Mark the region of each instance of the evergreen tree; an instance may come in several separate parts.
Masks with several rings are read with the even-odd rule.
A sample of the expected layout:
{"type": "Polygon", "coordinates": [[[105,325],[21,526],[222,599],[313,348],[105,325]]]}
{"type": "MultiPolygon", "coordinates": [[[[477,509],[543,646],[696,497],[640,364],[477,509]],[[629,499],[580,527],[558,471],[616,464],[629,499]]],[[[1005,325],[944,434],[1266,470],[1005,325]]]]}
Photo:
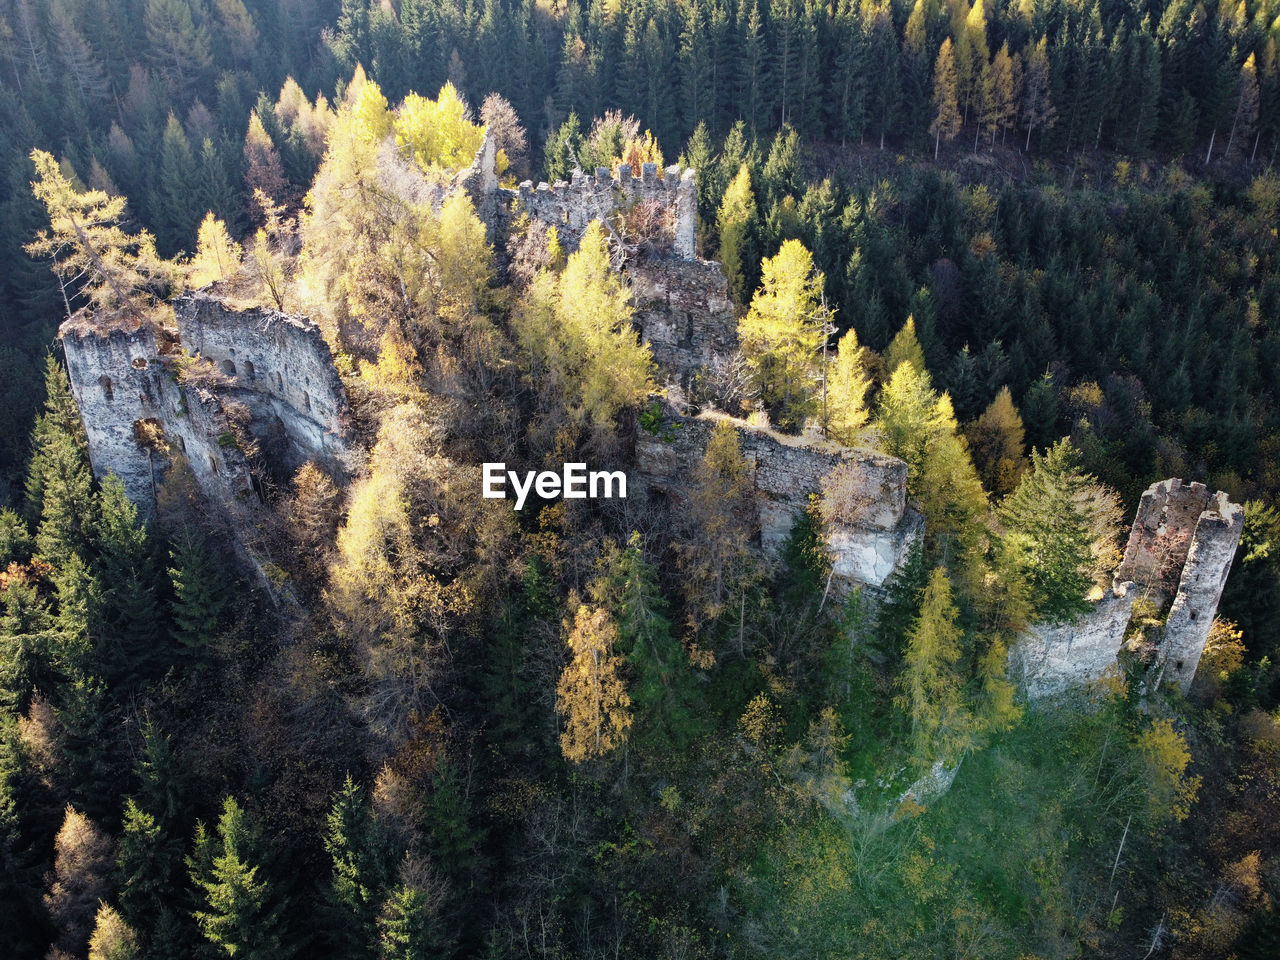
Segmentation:
{"type": "Polygon", "coordinates": [[[362,789],[348,776],[335,797],[326,821],[324,846],[333,863],[332,874],[328,895],[333,916],[331,937],[344,957],[372,956],[377,931],[376,921],[393,871],[389,869],[390,847],[389,839],[372,817],[370,807],[362,789]]]}
{"type": "Polygon", "coordinates": [[[161,629],[155,597],[156,573],[146,528],[138,523],[136,507],[128,498],[118,477],[111,473],[103,482],[98,499],[100,517],[97,527],[97,543],[100,557],[98,579],[103,589],[101,657],[105,678],[115,688],[129,688],[155,675],[161,666],[160,638],[161,629]]]}
{"type": "Polygon", "coordinates": [[[193,852],[186,862],[200,904],[194,915],[204,937],[214,948],[232,957],[260,960],[292,956],[297,948],[283,937],[279,906],[274,901],[268,881],[262,874],[260,841],[246,814],[233,797],[227,796],[213,836],[202,823],[198,824],[193,852]]]}
{"type": "Polygon", "coordinates": [[[152,208],[150,222],[155,226],[158,246],[161,250],[170,255],[192,248],[192,239],[201,215],[200,197],[193,187],[197,180],[197,162],[181,123],[174,114],[170,112],[162,140],[156,187],[150,194],[152,208]]]}
{"type": "Polygon", "coordinates": [[[923,348],[917,336],[914,316],[910,315],[888,346],[884,355],[884,367],[887,375],[892,376],[903,363],[910,363],[915,369],[916,375],[922,378],[926,387],[932,383],[925,362],[923,348]]]}
{"type": "Polygon", "coordinates": [[[666,602],[658,586],[656,569],[644,560],[640,535],[633,532],[624,549],[612,548],[603,559],[604,573],[592,586],[593,599],[612,611],[618,629],[618,649],[627,660],[630,676],[629,689],[636,719],[637,742],[662,749],[685,747],[700,729],[696,697],[688,664],[688,656],[671,631],[666,602]]]}
{"type": "Polygon", "coordinates": [[[1117,558],[1117,539],[1121,513],[1119,497],[1082,470],[1077,450],[1064,438],[1044,453],[1032,451],[1032,471],[1025,476],[1015,492],[1002,503],[999,511],[1010,542],[1012,562],[1024,573],[1030,585],[1032,605],[1040,618],[1050,621],[1070,620],[1087,608],[1086,595],[1111,569],[1117,558]]]}
{"type": "Polygon", "coordinates": [[[1051,97],[1051,75],[1046,37],[1042,36],[1030,53],[1027,63],[1023,91],[1022,116],[1028,132],[1024,149],[1029,150],[1032,134],[1036,128],[1045,129],[1053,126],[1057,115],[1051,97]]]}
{"type": "Polygon", "coordinates": [[[168,571],[174,590],[171,612],[174,636],[192,663],[198,666],[207,655],[208,647],[219,631],[230,600],[228,585],[214,558],[200,536],[188,528],[183,528],[173,543],[170,555],[173,565],[168,571]]]}

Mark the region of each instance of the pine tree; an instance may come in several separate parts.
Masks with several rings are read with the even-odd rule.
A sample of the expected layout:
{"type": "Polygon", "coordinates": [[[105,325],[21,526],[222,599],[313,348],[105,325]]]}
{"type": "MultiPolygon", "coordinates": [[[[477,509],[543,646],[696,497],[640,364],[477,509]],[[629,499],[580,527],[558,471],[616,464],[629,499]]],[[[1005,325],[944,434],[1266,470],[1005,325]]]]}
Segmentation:
{"type": "Polygon", "coordinates": [[[274,903],[268,882],[261,875],[261,844],[245,813],[233,797],[229,796],[224,801],[215,836],[209,834],[203,823],[198,824],[193,854],[187,861],[189,873],[201,904],[194,916],[206,940],[229,956],[251,960],[291,957],[295,948],[282,938],[280,912],[274,903]]]}
{"type": "Polygon", "coordinates": [[[897,683],[902,691],[899,701],[910,715],[913,752],[918,763],[927,765],[937,758],[954,763],[973,743],[975,721],[964,702],[963,691],[964,684],[958,668],[962,652],[958,610],[953,601],[950,581],[944,567],[935,567],[923,594],[920,615],[907,639],[903,671],[897,683]]]}
{"type": "Polygon", "coordinates": [[[1051,97],[1051,75],[1046,36],[1041,36],[1028,57],[1023,93],[1022,116],[1027,129],[1027,137],[1024,149],[1029,150],[1032,134],[1036,128],[1047,129],[1054,125],[1057,115],[1051,97]]]}
{"type": "Polygon", "coordinates": [[[33,470],[39,469],[38,489],[40,511],[36,537],[36,549],[40,557],[57,568],[63,567],[73,554],[87,556],[96,512],[86,449],[76,434],[50,426],[38,439],[41,444],[33,458],[33,470]]]}
{"type": "Polygon", "coordinates": [[[117,848],[120,909],[127,922],[136,930],[147,932],[165,909],[174,873],[181,859],[181,843],[168,835],[156,818],[142,808],[132,797],[126,799],[121,833],[117,848]]]}
{"type": "Polygon", "coordinates": [[[103,589],[100,656],[107,683],[120,690],[132,687],[158,674],[162,663],[160,645],[161,627],[155,597],[156,573],[146,527],[138,523],[136,506],[128,499],[122,483],[113,473],[103,480],[99,498],[99,516],[96,538],[99,552],[98,579],[103,589]]]}
{"type": "Polygon", "coordinates": [[[93,932],[89,941],[88,960],[135,960],[142,956],[137,935],[114,908],[105,903],[100,903],[96,917],[93,932]]]}
{"type": "Polygon", "coordinates": [[[200,216],[198,195],[193,186],[197,180],[197,163],[182,125],[174,114],[170,112],[162,139],[156,187],[150,194],[151,208],[151,222],[156,226],[158,247],[170,255],[192,248],[191,240],[200,216]]]}
{"type": "Polygon", "coordinates": [[[992,147],[994,147],[996,136],[1007,131],[1016,119],[1019,91],[1021,84],[1021,64],[1015,55],[1010,55],[1007,40],[997,52],[983,78],[984,82],[982,98],[982,124],[990,133],[992,147]]]}
{"type": "Polygon", "coordinates": [[[779,253],[763,262],[761,284],[746,315],[739,323],[740,342],[763,400],[780,425],[789,430],[798,430],[814,406],[813,378],[818,368],[818,351],[824,338],[827,313],[821,302],[824,275],[815,270],[810,253],[798,240],[787,240],[781,247],[779,253]]]}
{"type": "Polygon", "coordinates": [[[1236,106],[1226,152],[1229,159],[1232,155],[1233,145],[1238,142],[1242,152],[1249,149],[1251,160],[1256,150],[1255,132],[1259,115],[1259,90],[1255,54],[1251,52],[1242,65],[1236,100],[1236,106]]]}
{"type": "Polygon", "coordinates": [[[207,655],[208,647],[219,631],[230,600],[228,586],[206,544],[193,530],[183,529],[172,545],[170,556],[173,564],[168,571],[175,592],[171,610],[174,636],[194,666],[199,666],[207,655]]]}
{"type": "Polygon", "coordinates": [[[671,631],[666,602],[658,586],[656,569],[644,559],[640,535],[633,531],[624,549],[612,547],[602,560],[603,574],[591,587],[592,599],[611,610],[617,624],[619,652],[626,658],[631,680],[629,688],[637,723],[637,741],[659,748],[680,748],[687,745],[700,728],[697,696],[691,685],[688,656],[671,631]]]}
{"type": "Polygon", "coordinates": [[[180,97],[184,99],[189,90],[204,79],[212,65],[209,34],[204,24],[196,26],[188,0],[147,0],[143,23],[148,41],[151,55],[167,84],[180,97]]]}
{"type": "Polygon", "coordinates": [[[1031,588],[1031,600],[1037,616],[1048,621],[1070,620],[1087,608],[1086,595],[1111,569],[1118,558],[1117,539],[1121,513],[1119,497],[1080,468],[1080,455],[1065,437],[1044,453],[1032,452],[1032,468],[1015,491],[1001,504],[1000,515],[1007,531],[1013,563],[1024,571],[1031,588]]]}
{"type": "Polygon", "coordinates": [[[935,160],[937,159],[940,142],[945,139],[949,143],[955,139],[961,129],[961,118],[958,102],[958,81],[952,43],[949,37],[943,41],[935,64],[933,94],[934,116],[928,131],[935,136],[935,160]]]}
{"type": "Polygon", "coordinates": [[[372,817],[369,803],[361,787],[348,775],[335,797],[326,821],[324,846],[333,863],[328,897],[333,914],[332,938],[344,957],[371,956],[377,933],[377,918],[393,873],[388,862],[391,855],[389,839],[372,817]]]}
{"type": "Polygon", "coordinates": [[[730,294],[738,304],[746,303],[748,292],[753,288],[754,266],[758,261],[756,245],[758,219],[748,166],[743,162],[726,190],[718,212],[717,223],[720,240],[719,257],[728,283],[730,294]]]}
{"type": "Polygon", "coordinates": [[[559,742],[565,759],[575,763],[606,756],[625,742],[633,721],[630,709],[631,701],[619,675],[620,659],[616,654],[617,630],[607,611],[583,604],[578,607],[572,623],[566,620],[563,628],[571,659],[564,669],[557,685],[555,710],[565,721],[559,742]]]}

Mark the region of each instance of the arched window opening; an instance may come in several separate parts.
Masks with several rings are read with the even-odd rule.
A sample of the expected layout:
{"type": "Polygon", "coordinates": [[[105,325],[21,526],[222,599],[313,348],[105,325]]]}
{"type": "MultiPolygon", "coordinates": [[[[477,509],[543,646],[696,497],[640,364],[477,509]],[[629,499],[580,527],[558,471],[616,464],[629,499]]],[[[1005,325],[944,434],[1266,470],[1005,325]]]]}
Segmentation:
{"type": "Polygon", "coordinates": [[[244,369],[245,377],[249,380],[254,380],[256,377],[255,367],[251,361],[246,360],[244,363],[244,369]]]}
{"type": "Polygon", "coordinates": [[[232,377],[236,376],[236,368],[233,362],[229,359],[223,359],[220,364],[220,370],[224,375],[232,377]]]}
{"type": "Polygon", "coordinates": [[[99,383],[103,391],[106,401],[112,401],[114,397],[112,380],[109,376],[104,375],[99,378],[99,383]]]}

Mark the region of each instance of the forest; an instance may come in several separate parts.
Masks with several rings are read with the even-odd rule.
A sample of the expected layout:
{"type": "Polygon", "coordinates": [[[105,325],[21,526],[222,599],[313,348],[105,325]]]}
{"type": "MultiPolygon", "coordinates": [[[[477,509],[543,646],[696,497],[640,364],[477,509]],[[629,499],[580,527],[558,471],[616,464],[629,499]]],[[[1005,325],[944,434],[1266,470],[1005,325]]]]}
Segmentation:
{"type": "MultiPolygon", "coordinates": [[[[0,954],[17,958],[822,957],[1274,957],[1280,946],[1280,373],[1279,5],[1277,1],[631,0],[586,3],[423,0],[0,0],[0,552],[0,954]],[[638,205],[568,241],[551,225],[518,216],[496,237],[455,180],[489,133],[503,187],[646,163],[697,170],[697,253],[722,265],[741,347],[730,369],[711,370],[691,399],[753,423],[900,457],[927,532],[883,590],[830,595],[838,489],[817,490],[772,562],[761,559],[748,460],[734,428],[716,427],[678,508],[631,500],[532,502],[522,511],[479,497],[479,464],[624,463],[640,430],[657,434],[661,372],[634,330],[627,266],[653,256],[669,226],[638,205]],[[173,296],[210,285],[224,303],[310,316],[333,353],[364,462],[348,483],[313,465],[261,479],[251,514],[225,511],[163,435],[137,438],[170,464],[148,513],[114,476],[98,477],[55,333],[66,318],[103,330],[173,330],[173,296]],[[1005,663],[1029,623],[1073,624],[1110,585],[1141,492],[1167,476],[1201,481],[1245,506],[1244,534],[1193,686],[1151,690],[1140,663],[1060,700],[1028,703],[1005,663]],[[949,791],[912,792],[940,768],[956,772],[949,791]]],[[[1163,613],[1137,606],[1127,646],[1142,651],[1163,613]]],[[[217,378],[198,357],[177,356],[172,376],[194,387],[217,378]]],[[[257,454],[235,425],[218,441],[257,454]]]]}

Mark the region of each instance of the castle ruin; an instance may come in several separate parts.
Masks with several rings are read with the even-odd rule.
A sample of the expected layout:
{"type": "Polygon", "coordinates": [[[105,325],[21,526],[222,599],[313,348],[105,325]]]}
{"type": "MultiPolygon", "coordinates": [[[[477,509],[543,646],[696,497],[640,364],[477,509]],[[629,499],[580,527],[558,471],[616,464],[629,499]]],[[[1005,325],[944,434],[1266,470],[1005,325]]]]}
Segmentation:
{"type": "MultiPolygon", "coordinates": [[[[353,473],[355,458],[344,389],[320,330],[307,319],[261,308],[237,310],[210,293],[196,292],[175,299],[176,332],[146,326],[97,328],[80,314],[61,329],[73,391],[82,413],[95,475],[116,472],[133,500],[150,513],[170,454],[183,454],[200,486],[213,501],[231,506],[253,501],[265,474],[284,479],[306,461],[317,462],[341,483],[353,473]]],[[[1032,626],[1010,652],[1011,667],[1031,699],[1050,696],[1114,670],[1139,598],[1168,613],[1161,627],[1148,641],[1150,690],[1167,675],[1185,692],[1194,674],[1242,531],[1243,510],[1204,486],[1167,479],[1145,493],[1114,588],[1075,623],[1032,626]]],[[[614,178],[606,168],[551,185],[526,182],[515,191],[498,186],[493,138],[488,132],[473,164],[456,175],[446,189],[466,189],[495,239],[521,212],[543,227],[555,226],[568,247],[575,247],[587,225],[643,202],[671,223],[669,243],[625,262],[638,329],[676,399],[708,371],[729,363],[737,350],[737,312],[719,264],[696,258],[696,173],[646,164],[637,178],[625,164],[614,178]]],[[[859,507],[824,526],[833,561],[833,582],[841,589],[882,589],[923,534],[923,516],[906,501],[907,465],[893,457],[807,438],[787,437],[714,412],[695,413],[663,400],[656,417],[645,417],[634,438],[640,494],[679,510],[718,419],[732,422],[749,466],[756,497],[759,546],[766,558],[776,558],[796,521],[832,470],[841,469],[859,507]]]]}
{"type": "Polygon", "coordinates": [[[1244,510],[1221,492],[1212,493],[1202,484],[1170,479],[1154,484],[1143,494],[1113,589],[1076,622],[1031,626],[1011,652],[1011,664],[1031,699],[1052,696],[1115,670],[1139,600],[1144,614],[1164,614],[1163,622],[1136,644],[1138,657],[1123,657],[1145,665],[1144,689],[1152,691],[1165,682],[1174,682],[1184,694],[1193,680],[1243,530],[1244,510]]]}

